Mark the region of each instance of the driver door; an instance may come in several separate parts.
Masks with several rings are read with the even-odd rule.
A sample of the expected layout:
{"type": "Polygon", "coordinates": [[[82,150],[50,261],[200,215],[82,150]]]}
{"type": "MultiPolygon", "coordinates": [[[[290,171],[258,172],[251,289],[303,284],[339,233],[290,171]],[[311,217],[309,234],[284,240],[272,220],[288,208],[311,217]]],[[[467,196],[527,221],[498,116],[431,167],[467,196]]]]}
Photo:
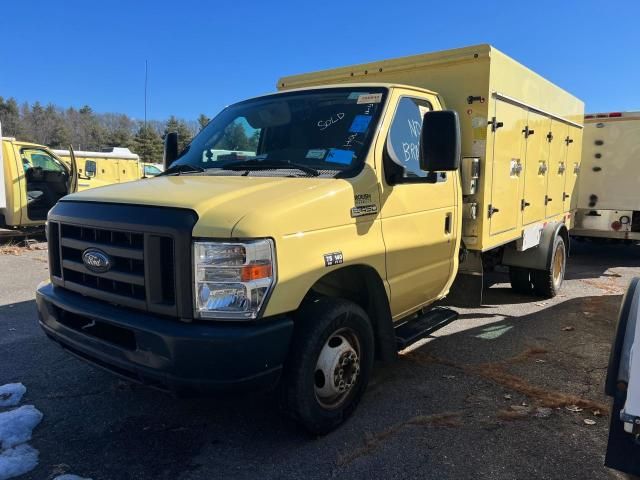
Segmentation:
{"type": "Polygon", "coordinates": [[[391,293],[391,308],[393,317],[398,318],[433,301],[441,296],[451,276],[456,241],[458,237],[456,212],[457,186],[452,172],[425,172],[419,168],[419,145],[423,116],[437,100],[410,96],[400,96],[397,100],[396,108],[384,149],[384,178],[381,196],[381,209],[382,229],[386,250],[387,278],[391,293]]]}
{"type": "Polygon", "coordinates": [[[68,194],[78,192],[78,170],[77,163],[74,151],[72,145],[69,145],[70,161],[70,167],[69,178],[67,182],[67,190],[68,194]]]}

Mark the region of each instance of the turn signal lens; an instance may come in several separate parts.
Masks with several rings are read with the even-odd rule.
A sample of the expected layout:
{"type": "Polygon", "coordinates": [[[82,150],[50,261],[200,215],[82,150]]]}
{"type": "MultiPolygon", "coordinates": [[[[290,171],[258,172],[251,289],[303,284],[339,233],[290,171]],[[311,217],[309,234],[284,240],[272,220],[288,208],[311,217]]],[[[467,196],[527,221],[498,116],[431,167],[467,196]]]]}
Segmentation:
{"type": "Polygon", "coordinates": [[[247,265],[242,267],[241,274],[241,279],[243,282],[247,282],[266,278],[270,278],[272,274],[272,267],[270,263],[266,264],[259,264],[247,265]]]}

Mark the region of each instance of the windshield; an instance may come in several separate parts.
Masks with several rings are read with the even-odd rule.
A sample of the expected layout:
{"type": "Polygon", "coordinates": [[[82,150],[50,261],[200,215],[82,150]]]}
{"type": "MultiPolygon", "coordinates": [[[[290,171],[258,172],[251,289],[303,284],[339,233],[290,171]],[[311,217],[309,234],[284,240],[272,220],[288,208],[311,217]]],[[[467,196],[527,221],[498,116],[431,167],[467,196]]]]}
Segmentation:
{"type": "Polygon", "coordinates": [[[204,170],[206,174],[281,176],[312,176],[325,177],[346,176],[357,173],[362,166],[383,106],[386,88],[332,88],[279,94],[243,102],[228,107],[209,123],[171,166],[174,171],[189,172],[184,166],[194,167],[193,172],[204,170]]]}

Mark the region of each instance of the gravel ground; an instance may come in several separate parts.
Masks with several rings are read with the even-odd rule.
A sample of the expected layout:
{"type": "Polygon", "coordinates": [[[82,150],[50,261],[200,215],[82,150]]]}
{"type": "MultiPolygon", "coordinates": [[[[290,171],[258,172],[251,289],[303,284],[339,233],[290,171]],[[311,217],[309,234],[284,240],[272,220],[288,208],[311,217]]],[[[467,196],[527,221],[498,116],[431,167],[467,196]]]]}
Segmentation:
{"type": "Polygon", "coordinates": [[[483,307],[461,310],[460,319],[402,354],[395,364],[378,368],[365,398],[350,421],[334,433],[321,438],[312,438],[278,415],[274,395],[267,393],[182,400],[122,381],[69,356],[46,338],[37,325],[33,292],[39,282],[47,278],[46,250],[0,251],[0,384],[21,381],[28,387],[23,404],[33,404],[45,414],[30,444],[41,452],[39,466],[23,478],[48,479],[67,472],[97,479],[303,478],[323,478],[520,479],[605,479],[619,476],[603,467],[607,430],[608,399],[603,395],[603,381],[619,303],[630,278],[640,274],[640,247],[575,243],[563,293],[551,301],[516,295],[509,290],[505,273],[492,274],[483,307]],[[577,404],[583,411],[571,412],[565,407],[577,404]],[[595,425],[586,425],[585,419],[595,420],[595,425]]]}

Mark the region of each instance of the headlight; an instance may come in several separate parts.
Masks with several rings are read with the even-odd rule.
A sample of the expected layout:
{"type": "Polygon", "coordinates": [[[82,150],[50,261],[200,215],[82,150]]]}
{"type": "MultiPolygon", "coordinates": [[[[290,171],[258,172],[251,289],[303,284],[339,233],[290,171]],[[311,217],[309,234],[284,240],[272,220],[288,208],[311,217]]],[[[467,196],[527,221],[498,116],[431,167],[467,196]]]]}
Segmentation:
{"type": "Polygon", "coordinates": [[[196,317],[203,318],[246,319],[255,319],[275,281],[275,261],[273,241],[268,239],[234,243],[214,242],[194,242],[194,279],[195,311],[196,317]]]}

